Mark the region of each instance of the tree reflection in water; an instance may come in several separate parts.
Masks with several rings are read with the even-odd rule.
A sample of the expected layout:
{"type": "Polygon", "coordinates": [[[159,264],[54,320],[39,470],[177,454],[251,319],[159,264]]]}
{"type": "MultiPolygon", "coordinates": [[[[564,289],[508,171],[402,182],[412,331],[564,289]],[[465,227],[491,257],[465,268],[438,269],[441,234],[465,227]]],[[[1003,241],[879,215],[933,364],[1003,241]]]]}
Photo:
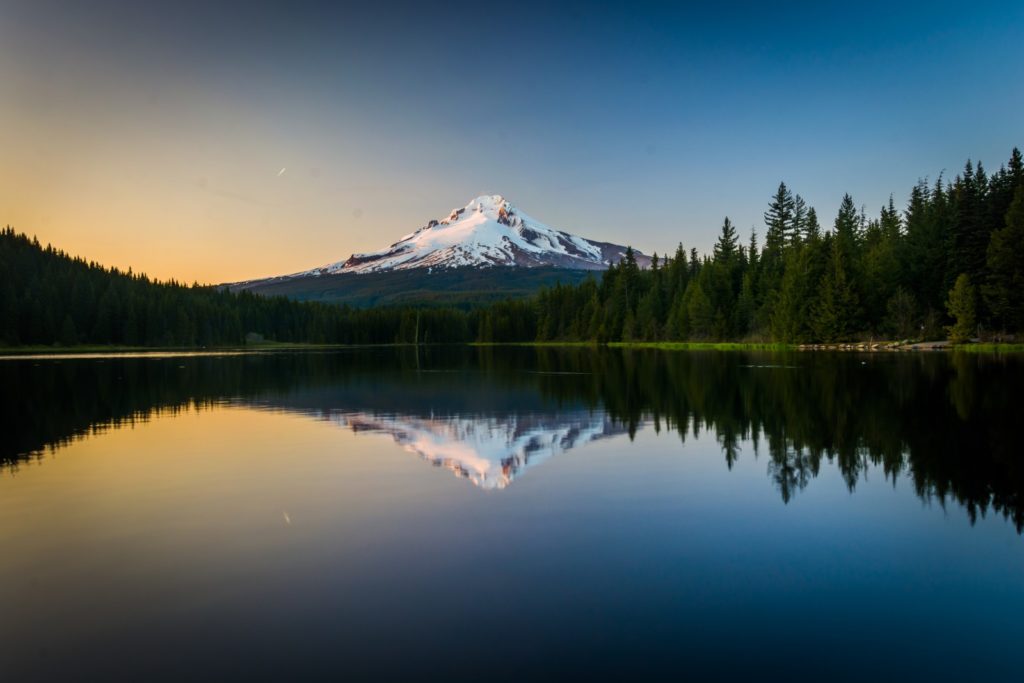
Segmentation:
{"type": "Polygon", "coordinates": [[[344,414],[384,417],[399,426],[426,418],[445,426],[446,439],[480,430],[452,429],[453,421],[485,420],[511,426],[504,438],[519,439],[526,424],[534,430],[520,452],[496,452],[495,458],[509,471],[510,458],[518,458],[516,472],[535,458],[575,446],[563,424],[592,412],[599,417],[600,436],[625,433],[631,438],[644,426],[676,432],[683,443],[705,430],[714,433],[729,469],[740,457],[758,457],[757,448],[767,449],[768,474],[785,503],[812,482],[826,460],[838,468],[851,492],[872,467],[891,479],[908,472],[920,497],[963,504],[972,520],[995,509],[1024,531],[1024,459],[1014,429],[1022,416],[1015,390],[1024,385],[1024,358],[957,354],[897,354],[689,352],[576,348],[429,347],[205,357],[0,360],[0,427],[3,431],[0,462],[7,470],[80,437],[189,407],[201,410],[227,402],[325,416],[344,414]]]}

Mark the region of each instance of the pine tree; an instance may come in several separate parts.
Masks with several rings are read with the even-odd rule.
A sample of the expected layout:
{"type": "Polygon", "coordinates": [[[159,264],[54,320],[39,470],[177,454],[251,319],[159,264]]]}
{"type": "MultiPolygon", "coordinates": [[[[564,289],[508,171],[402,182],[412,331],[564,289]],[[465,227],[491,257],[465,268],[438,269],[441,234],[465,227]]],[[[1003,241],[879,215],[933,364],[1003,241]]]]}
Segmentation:
{"type": "Polygon", "coordinates": [[[687,304],[688,300],[686,290],[669,305],[669,310],[663,334],[664,338],[669,340],[678,341],[687,339],[689,334],[689,322],[687,310],[687,304]]]}
{"type": "Polygon", "coordinates": [[[987,253],[988,278],[983,290],[986,302],[994,317],[995,324],[1002,330],[1017,332],[1024,331],[1024,182],[1017,189],[1012,203],[1005,217],[1005,226],[992,234],[987,253]]]}
{"type": "Polygon", "coordinates": [[[636,336],[645,341],[657,341],[659,337],[659,314],[661,306],[661,300],[659,288],[653,287],[643,295],[638,306],[636,318],[636,336]]]}
{"type": "Polygon", "coordinates": [[[855,255],[858,242],[861,222],[852,198],[849,194],[844,194],[834,225],[835,229],[835,237],[839,248],[846,259],[852,259],[855,255]]]}
{"type": "Polygon", "coordinates": [[[631,310],[627,310],[623,323],[621,335],[621,340],[625,342],[633,341],[637,337],[636,332],[636,318],[631,310]]]}
{"type": "Polygon", "coordinates": [[[756,308],[756,302],[754,292],[754,285],[755,275],[749,268],[742,276],[740,291],[735,308],[733,325],[737,338],[744,338],[750,333],[753,325],[756,308]]]}
{"type": "Polygon", "coordinates": [[[718,240],[715,245],[713,250],[715,262],[731,263],[739,256],[738,247],[738,240],[736,230],[728,217],[725,217],[718,240]]]}
{"type": "Polygon", "coordinates": [[[888,206],[883,206],[878,220],[869,221],[863,240],[863,280],[859,289],[861,293],[866,315],[866,322],[872,331],[880,331],[885,324],[887,312],[887,303],[895,293],[900,284],[899,242],[901,220],[891,197],[888,206]]]}
{"type": "Polygon", "coordinates": [[[1024,159],[1019,149],[1015,147],[1012,151],[1010,160],[1008,164],[1008,173],[1015,188],[1024,185],[1024,159]]]}
{"type": "Polygon", "coordinates": [[[759,305],[754,318],[754,329],[765,330],[770,326],[779,297],[783,276],[785,248],[792,240],[794,225],[795,199],[784,183],[780,183],[779,187],[764,215],[767,230],[765,244],[758,267],[758,279],[756,285],[759,305]]]}
{"type": "Polygon", "coordinates": [[[794,200],[793,217],[791,223],[791,227],[787,236],[789,245],[797,245],[803,238],[807,229],[806,225],[809,217],[809,209],[804,199],[799,194],[795,194],[794,200]]]}
{"type": "Polygon", "coordinates": [[[686,312],[689,325],[689,337],[706,338],[712,333],[714,311],[710,299],[706,294],[700,281],[696,280],[688,287],[686,312]]]}
{"type": "Polygon", "coordinates": [[[880,227],[884,235],[891,240],[896,240],[900,238],[902,234],[902,219],[894,204],[893,196],[890,194],[888,205],[881,209],[880,223],[880,227]]]}
{"type": "Polygon", "coordinates": [[[620,280],[622,281],[625,291],[626,305],[629,312],[634,312],[636,308],[640,295],[640,271],[633,250],[628,246],[620,267],[620,280]]]}
{"type": "Polygon", "coordinates": [[[950,246],[949,261],[955,273],[967,273],[973,281],[981,282],[983,278],[990,230],[985,219],[985,203],[987,195],[987,180],[980,163],[976,172],[969,160],[965,166],[963,175],[955,180],[953,187],[953,195],[955,202],[955,219],[950,246]]]}
{"type": "Polygon", "coordinates": [[[832,241],[831,257],[829,266],[821,282],[819,298],[813,314],[812,325],[816,338],[823,342],[845,341],[849,339],[854,328],[857,316],[858,298],[848,279],[846,261],[839,239],[832,241]]]}
{"type": "Polygon", "coordinates": [[[691,248],[689,266],[689,275],[690,279],[694,279],[699,274],[701,267],[701,262],[699,254],[696,248],[691,248]]]}
{"type": "Polygon", "coordinates": [[[793,195],[784,182],[780,182],[779,186],[769,205],[769,209],[764,214],[764,220],[767,227],[766,240],[766,251],[780,252],[787,242],[791,241],[790,237],[794,226],[794,219],[795,201],[793,195]]]}
{"type": "Polygon", "coordinates": [[[813,206],[808,209],[806,218],[804,222],[804,231],[803,240],[808,241],[820,238],[821,234],[820,227],[817,216],[816,211],[813,206]]]}
{"type": "Polygon", "coordinates": [[[813,230],[807,240],[787,253],[786,265],[779,297],[771,323],[773,338],[782,341],[797,342],[808,341],[814,337],[811,324],[819,293],[819,287],[825,272],[827,261],[827,252],[818,232],[813,230]]]}
{"type": "Polygon", "coordinates": [[[669,301],[674,300],[677,296],[681,296],[685,289],[689,276],[687,255],[682,243],[678,243],[676,252],[664,269],[667,273],[666,278],[667,289],[669,301]]]}
{"type": "Polygon", "coordinates": [[[948,297],[946,306],[949,314],[954,320],[954,325],[947,328],[950,340],[957,344],[967,341],[974,335],[977,328],[976,315],[976,292],[968,274],[962,273],[958,277],[948,297]]]}
{"type": "Polygon", "coordinates": [[[787,255],[786,264],[779,297],[771,319],[772,339],[785,342],[795,342],[804,340],[803,328],[807,320],[806,304],[808,300],[807,266],[804,262],[804,249],[791,249],[787,255]]]}

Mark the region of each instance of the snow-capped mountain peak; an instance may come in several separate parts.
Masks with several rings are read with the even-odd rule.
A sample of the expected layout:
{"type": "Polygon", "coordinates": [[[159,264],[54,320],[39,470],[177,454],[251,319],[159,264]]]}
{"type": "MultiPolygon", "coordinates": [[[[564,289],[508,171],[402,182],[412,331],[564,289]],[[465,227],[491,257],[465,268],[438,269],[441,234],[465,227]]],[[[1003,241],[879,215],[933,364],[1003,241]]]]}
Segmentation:
{"type": "MultiPolygon", "coordinates": [[[[437,269],[470,266],[519,266],[526,267],[549,266],[591,270],[600,270],[620,261],[627,249],[623,246],[590,240],[550,227],[522,212],[500,194],[479,195],[463,207],[453,210],[444,218],[433,220],[384,249],[376,252],[353,254],[349,259],[300,273],[295,276],[349,273],[364,273],[421,268],[437,269]]],[[[636,251],[640,265],[646,265],[648,258],[636,251]]]]}

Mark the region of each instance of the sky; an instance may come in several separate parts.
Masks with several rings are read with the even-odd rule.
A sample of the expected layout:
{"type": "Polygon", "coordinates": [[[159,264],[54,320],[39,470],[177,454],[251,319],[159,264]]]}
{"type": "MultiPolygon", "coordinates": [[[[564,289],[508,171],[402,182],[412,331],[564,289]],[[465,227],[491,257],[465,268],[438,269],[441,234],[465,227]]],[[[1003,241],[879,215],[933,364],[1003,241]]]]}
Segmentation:
{"type": "Polygon", "coordinates": [[[161,278],[214,283],[296,272],[383,247],[481,194],[499,193],[537,220],[586,237],[632,245],[647,253],[673,251],[678,243],[709,251],[726,215],[746,234],[763,230],[763,211],[780,180],[807,199],[828,227],[845,191],[873,214],[892,195],[901,207],[918,178],[956,174],[970,157],[994,171],[1024,139],[1024,2],[705,3],[429,3],[249,2],[236,5],[201,2],[0,0],[0,225],[9,225],[78,256],[161,278]]]}

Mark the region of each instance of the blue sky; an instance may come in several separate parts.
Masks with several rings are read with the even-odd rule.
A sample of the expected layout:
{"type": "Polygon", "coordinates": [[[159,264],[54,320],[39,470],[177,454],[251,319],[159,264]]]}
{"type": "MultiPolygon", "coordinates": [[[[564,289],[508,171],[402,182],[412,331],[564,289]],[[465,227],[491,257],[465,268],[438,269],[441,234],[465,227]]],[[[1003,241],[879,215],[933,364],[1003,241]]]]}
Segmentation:
{"type": "Polygon", "coordinates": [[[213,281],[291,272],[382,246],[481,193],[501,193],[540,221],[594,238],[631,243],[647,252],[671,250],[678,242],[708,250],[726,214],[745,232],[761,225],[765,204],[781,179],[806,198],[829,226],[844,191],[873,213],[893,193],[900,206],[918,177],[957,173],[968,156],[996,169],[1024,139],[1024,3],[735,3],[719,7],[686,3],[571,4],[369,3],[357,9],[330,3],[246,4],[231,9],[190,2],[159,8],[120,2],[70,3],[12,0],[0,12],[0,84],[17,102],[1,115],[0,141],[10,150],[0,170],[0,220],[80,254],[164,276],[213,281]]]}

